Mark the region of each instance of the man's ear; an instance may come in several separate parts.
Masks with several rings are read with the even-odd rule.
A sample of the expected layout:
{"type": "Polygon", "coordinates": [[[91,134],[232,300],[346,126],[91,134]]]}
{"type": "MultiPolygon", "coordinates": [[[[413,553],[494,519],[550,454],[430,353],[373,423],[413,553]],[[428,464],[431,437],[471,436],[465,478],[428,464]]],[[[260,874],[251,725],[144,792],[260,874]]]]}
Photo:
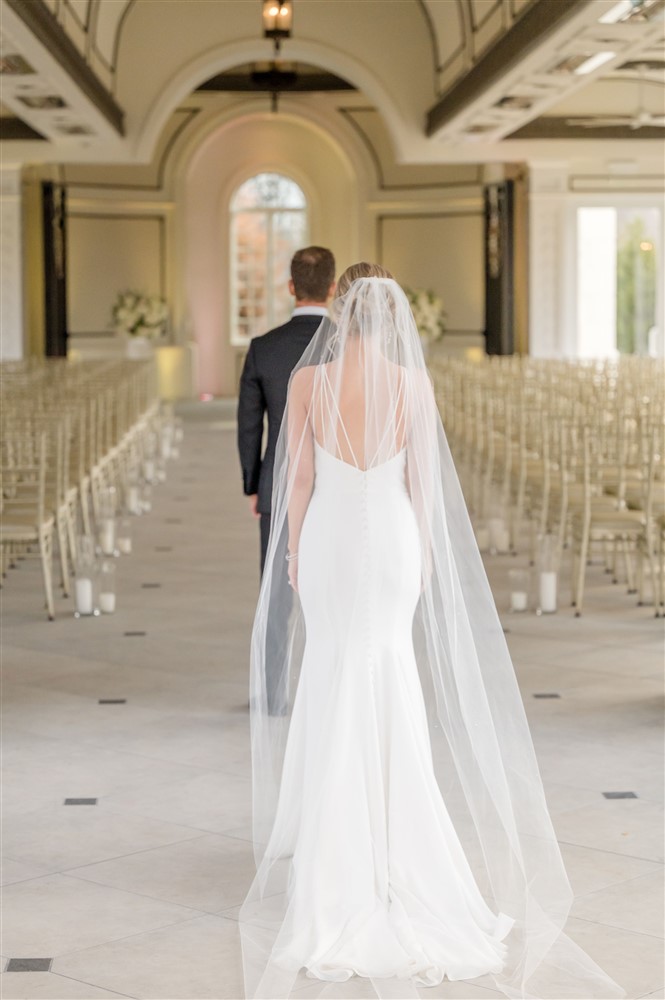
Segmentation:
{"type": "Polygon", "coordinates": [[[336,281],[333,281],[328,290],[328,298],[332,298],[335,292],[336,288],[336,281]]]}
{"type": "Polygon", "coordinates": [[[290,294],[295,297],[295,286],[293,280],[294,279],[289,279],[288,286],[290,294]]]}

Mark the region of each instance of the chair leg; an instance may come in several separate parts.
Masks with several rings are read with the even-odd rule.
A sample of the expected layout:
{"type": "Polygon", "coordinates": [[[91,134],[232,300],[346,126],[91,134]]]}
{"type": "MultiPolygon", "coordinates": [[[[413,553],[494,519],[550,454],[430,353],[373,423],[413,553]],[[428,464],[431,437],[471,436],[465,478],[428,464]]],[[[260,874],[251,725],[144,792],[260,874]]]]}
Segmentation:
{"type": "Polygon", "coordinates": [[[40,530],[39,543],[48,616],[49,620],[53,621],[55,617],[54,610],[52,578],[52,528],[40,530]]]}
{"type": "Polygon", "coordinates": [[[628,537],[623,537],[622,543],[627,582],[628,593],[632,594],[636,592],[635,583],[635,578],[632,560],[630,556],[630,541],[628,537]]]}
{"type": "Polygon", "coordinates": [[[589,529],[585,526],[582,533],[579,556],[578,570],[574,593],[575,614],[576,618],[581,616],[583,600],[585,581],[589,543],[589,529]]]}
{"type": "Polygon", "coordinates": [[[88,491],[88,486],[82,482],[79,488],[79,492],[81,515],[84,534],[88,535],[92,534],[88,491]]]}
{"type": "Polygon", "coordinates": [[[58,510],[57,517],[57,528],[60,568],[61,570],[61,584],[64,598],[69,596],[69,575],[68,556],[67,521],[66,512],[62,510],[58,510]]]}
{"type": "Polygon", "coordinates": [[[67,527],[68,549],[69,556],[71,563],[71,567],[75,568],[77,559],[76,542],[76,504],[73,507],[68,505],[67,514],[67,527]]]}

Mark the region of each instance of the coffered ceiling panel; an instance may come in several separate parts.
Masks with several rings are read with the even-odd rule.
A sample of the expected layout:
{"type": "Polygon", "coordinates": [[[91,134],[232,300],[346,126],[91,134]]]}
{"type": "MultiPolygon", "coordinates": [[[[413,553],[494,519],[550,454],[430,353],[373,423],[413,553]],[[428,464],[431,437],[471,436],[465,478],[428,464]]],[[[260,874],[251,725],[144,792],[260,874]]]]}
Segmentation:
{"type": "Polygon", "coordinates": [[[109,67],[115,68],[115,57],[117,44],[123,21],[133,0],[100,0],[95,20],[95,48],[105,61],[109,67]]]}

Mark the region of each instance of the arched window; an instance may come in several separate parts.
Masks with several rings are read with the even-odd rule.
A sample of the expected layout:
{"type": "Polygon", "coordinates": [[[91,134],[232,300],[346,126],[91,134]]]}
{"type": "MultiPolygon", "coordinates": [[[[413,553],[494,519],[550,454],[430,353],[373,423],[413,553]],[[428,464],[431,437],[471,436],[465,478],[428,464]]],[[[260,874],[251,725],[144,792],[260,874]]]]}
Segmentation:
{"type": "Polygon", "coordinates": [[[236,191],[231,201],[231,343],[245,346],[253,336],[263,333],[288,319],[292,303],[288,288],[290,260],[295,250],[307,243],[307,205],[303,191],[293,180],[276,173],[260,173],[245,181],[236,191]]]}

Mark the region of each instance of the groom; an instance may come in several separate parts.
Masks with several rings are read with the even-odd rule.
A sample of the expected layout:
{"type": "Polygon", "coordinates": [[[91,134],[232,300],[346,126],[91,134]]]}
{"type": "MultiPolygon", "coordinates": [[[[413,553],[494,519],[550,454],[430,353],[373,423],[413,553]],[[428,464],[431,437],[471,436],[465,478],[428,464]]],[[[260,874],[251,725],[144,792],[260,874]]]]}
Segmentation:
{"type": "Polygon", "coordinates": [[[271,522],[271,497],[275,450],[286,402],[289,377],[327,312],[326,305],[335,288],[335,261],[331,250],[318,246],[311,246],[297,251],[291,261],[289,291],[295,298],[295,307],[289,320],[284,324],[251,341],[241,377],[238,410],[238,446],[243,477],[243,486],[252,515],[260,521],[261,573],[264,568],[271,522]],[[268,434],[265,450],[262,455],[263,424],[266,412],[268,419],[268,434]]]}
{"type": "MultiPolygon", "coordinates": [[[[251,340],[241,377],[238,410],[238,446],[243,477],[243,486],[252,515],[260,521],[261,569],[263,574],[270,531],[273,470],[276,446],[286,402],[289,378],[327,312],[326,303],[334,291],[335,261],[332,252],[326,248],[311,246],[297,251],[292,259],[289,291],[295,298],[295,307],[289,320],[285,324],[251,340]],[[262,455],[264,416],[267,412],[268,432],[265,450],[262,455]]],[[[273,592],[283,607],[274,607],[267,623],[265,659],[267,706],[270,715],[283,715],[287,711],[283,667],[289,616],[292,602],[291,592],[274,573],[276,588],[273,592]]],[[[276,571],[287,573],[285,564],[276,571]]]]}

